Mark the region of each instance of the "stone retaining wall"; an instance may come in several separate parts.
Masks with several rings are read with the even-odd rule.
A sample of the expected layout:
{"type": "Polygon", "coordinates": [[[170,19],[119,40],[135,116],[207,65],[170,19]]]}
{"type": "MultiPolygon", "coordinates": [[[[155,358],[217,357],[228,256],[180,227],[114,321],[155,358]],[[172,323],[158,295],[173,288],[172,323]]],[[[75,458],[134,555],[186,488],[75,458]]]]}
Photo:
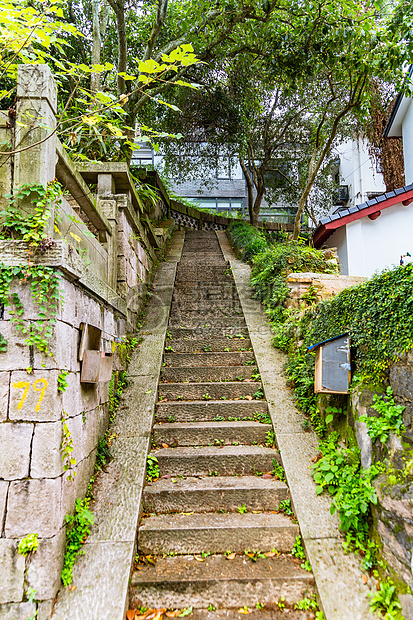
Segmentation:
{"type": "Polygon", "coordinates": [[[386,462],[386,472],[373,481],[379,498],[376,506],[372,506],[375,528],[382,544],[382,554],[389,566],[406,585],[413,587],[413,352],[403,355],[400,361],[390,368],[389,384],[393,391],[395,403],[405,406],[403,420],[406,430],[401,438],[391,432],[385,445],[378,440],[373,444],[367,433],[366,424],[356,421],[360,415],[377,416],[377,412],[372,407],[374,394],[371,390],[354,391],[351,397],[352,417],[349,421],[354,429],[361,452],[362,467],[369,468],[373,462],[386,462]]]}
{"type": "MultiPolygon", "coordinates": [[[[33,587],[36,601],[52,601],[59,587],[65,544],[65,515],[73,513],[76,498],[84,498],[95,464],[97,445],[107,429],[109,420],[109,380],[87,383],[81,381],[82,362],[79,358],[79,347],[84,324],[103,330],[99,350],[112,354],[114,343],[124,342],[127,334],[134,333],[159,259],[163,252],[174,222],[153,222],[158,227],[156,235],[127,172],[120,166],[111,171],[110,165],[100,164],[94,172],[98,192],[94,195],[87,185],[89,171],[80,171],[65,153],[55,136],[46,136],[53,127],[56,105],[56,87],[47,65],[19,67],[17,110],[30,110],[30,119],[16,125],[16,146],[28,146],[42,138],[48,138],[34,149],[29,148],[0,168],[1,201],[17,184],[34,183],[45,185],[57,177],[73,198],[72,202],[95,235],[92,239],[81,232],[87,228],[79,221],[71,227],[72,207],[66,202],[57,221],[52,214],[48,224],[49,246],[45,251],[35,250],[22,241],[0,240],[0,266],[49,266],[60,279],[61,300],[48,346],[52,355],[47,355],[24,342],[27,335],[17,329],[10,305],[0,306],[0,434],[0,618],[14,619],[32,616],[36,610],[35,604],[27,601],[28,589],[33,587]],[[18,543],[29,534],[37,534],[40,543],[37,550],[26,557],[18,553],[18,543]],[[70,464],[63,450],[66,444],[74,448],[69,456],[76,461],[70,464]],[[49,129],[35,126],[45,118],[49,119],[49,129]],[[67,386],[61,390],[62,377],[67,386]]],[[[22,320],[28,329],[33,329],[42,319],[30,291],[30,278],[13,279],[9,295],[17,294],[23,308],[22,320]]],[[[122,368],[115,354],[115,371],[122,368]]],[[[21,206],[29,212],[32,204],[27,203],[21,206]]]]}

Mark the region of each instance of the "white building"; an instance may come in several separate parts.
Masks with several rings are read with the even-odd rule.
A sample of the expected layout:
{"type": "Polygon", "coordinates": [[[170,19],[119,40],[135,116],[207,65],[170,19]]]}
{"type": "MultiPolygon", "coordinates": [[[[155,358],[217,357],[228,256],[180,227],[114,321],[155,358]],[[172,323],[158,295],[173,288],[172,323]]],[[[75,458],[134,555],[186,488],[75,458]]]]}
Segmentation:
{"type": "Polygon", "coordinates": [[[340,204],[348,208],[364,202],[384,193],[386,189],[383,177],[380,171],[376,170],[369,152],[367,139],[360,138],[346,141],[340,144],[335,150],[338,156],[338,160],[337,173],[335,179],[340,188],[337,204],[340,204]]]}
{"type": "Polygon", "coordinates": [[[398,266],[401,260],[406,261],[411,260],[406,254],[413,254],[413,101],[401,93],[397,100],[385,132],[385,137],[403,137],[406,186],[402,188],[365,200],[366,196],[365,185],[358,186],[358,190],[363,196],[364,202],[343,207],[321,220],[313,235],[313,241],[316,248],[324,247],[337,247],[342,273],[346,275],[363,276],[369,277],[378,271],[398,266]]]}

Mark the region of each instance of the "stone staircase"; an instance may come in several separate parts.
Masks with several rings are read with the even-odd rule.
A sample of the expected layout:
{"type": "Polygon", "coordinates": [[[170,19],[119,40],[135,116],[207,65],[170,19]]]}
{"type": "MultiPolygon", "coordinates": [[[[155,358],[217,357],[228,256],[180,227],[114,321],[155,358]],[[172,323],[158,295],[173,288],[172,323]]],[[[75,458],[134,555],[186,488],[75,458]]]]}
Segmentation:
{"type": "Polygon", "coordinates": [[[131,579],[129,608],[182,609],[192,607],[194,617],[241,617],[240,612],[263,618],[288,618],[296,619],[313,618],[313,612],[293,611],[294,604],[314,591],[314,578],[290,552],[300,529],[292,518],[279,511],[280,502],[289,498],[289,488],[273,472],[279,471],[280,457],[275,445],[267,405],[234,281],[228,264],[224,259],[215,232],[187,232],[181,259],[178,265],[156,410],[156,422],[153,428],[151,456],[157,459],[159,477],[146,485],[143,497],[143,513],[138,532],[138,551],[141,561],[137,562],[131,579]]]}

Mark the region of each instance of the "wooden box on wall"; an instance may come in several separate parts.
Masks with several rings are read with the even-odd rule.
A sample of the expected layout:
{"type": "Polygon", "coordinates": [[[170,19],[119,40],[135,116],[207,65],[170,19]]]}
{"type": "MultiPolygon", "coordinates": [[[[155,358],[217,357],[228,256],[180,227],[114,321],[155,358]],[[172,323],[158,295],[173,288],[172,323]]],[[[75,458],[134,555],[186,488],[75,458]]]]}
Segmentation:
{"type": "Polygon", "coordinates": [[[348,334],[344,334],[339,336],[325,341],[309,347],[309,351],[316,351],[315,366],[315,382],[314,389],[315,393],[325,393],[348,394],[351,380],[350,345],[350,339],[348,334]]]}
{"type": "Polygon", "coordinates": [[[79,350],[79,359],[82,363],[81,372],[81,383],[88,383],[109,382],[111,379],[113,364],[113,355],[112,353],[101,350],[102,330],[94,326],[87,324],[82,324],[82,335],[79,350]]]}

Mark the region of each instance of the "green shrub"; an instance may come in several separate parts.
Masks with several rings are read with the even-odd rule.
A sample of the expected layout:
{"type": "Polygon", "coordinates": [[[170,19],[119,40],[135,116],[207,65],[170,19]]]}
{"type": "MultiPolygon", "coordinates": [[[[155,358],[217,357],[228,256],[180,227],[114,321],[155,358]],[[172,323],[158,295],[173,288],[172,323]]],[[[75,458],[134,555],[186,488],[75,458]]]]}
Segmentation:
{"type": "Polygon", "coordinates": [[[236,220],[227,229],[227,233],[233,247],[245,262],[249,262],[254,255],[267,249],[267,241],[264,233],[244,221],[236,220]]]}
{"type": "Polygon", "coordinates": [[[400,355],[413,348],[413,263],[390,270],[386,270],[359,286],[346,289],[333,298],[318,305],[314,310],[310,329],[307,333],[306,344],[313,344],[346,332],[350,333],[352,346],[355,354],[355,362],[359,376],[374,384],[379,384],[391,364],[399,359],[400,355]]]}
{"type": "Polygon", "coordinates": [[[392,388],[388,387],[386,391],[386,396],[382,396],[374,395],[374,403],[371,407],[380,414],[378,417],[363,415],[359,417],[360,421],[366,423],[367,431],[373,442],[378,438],[381,443],[386,443],[390,432],[392,432],[399,436],[405,431],[405,427],[403,423],[402,415],[405,407],[401,405],[396,405],[394,401],[392,388]]]}

